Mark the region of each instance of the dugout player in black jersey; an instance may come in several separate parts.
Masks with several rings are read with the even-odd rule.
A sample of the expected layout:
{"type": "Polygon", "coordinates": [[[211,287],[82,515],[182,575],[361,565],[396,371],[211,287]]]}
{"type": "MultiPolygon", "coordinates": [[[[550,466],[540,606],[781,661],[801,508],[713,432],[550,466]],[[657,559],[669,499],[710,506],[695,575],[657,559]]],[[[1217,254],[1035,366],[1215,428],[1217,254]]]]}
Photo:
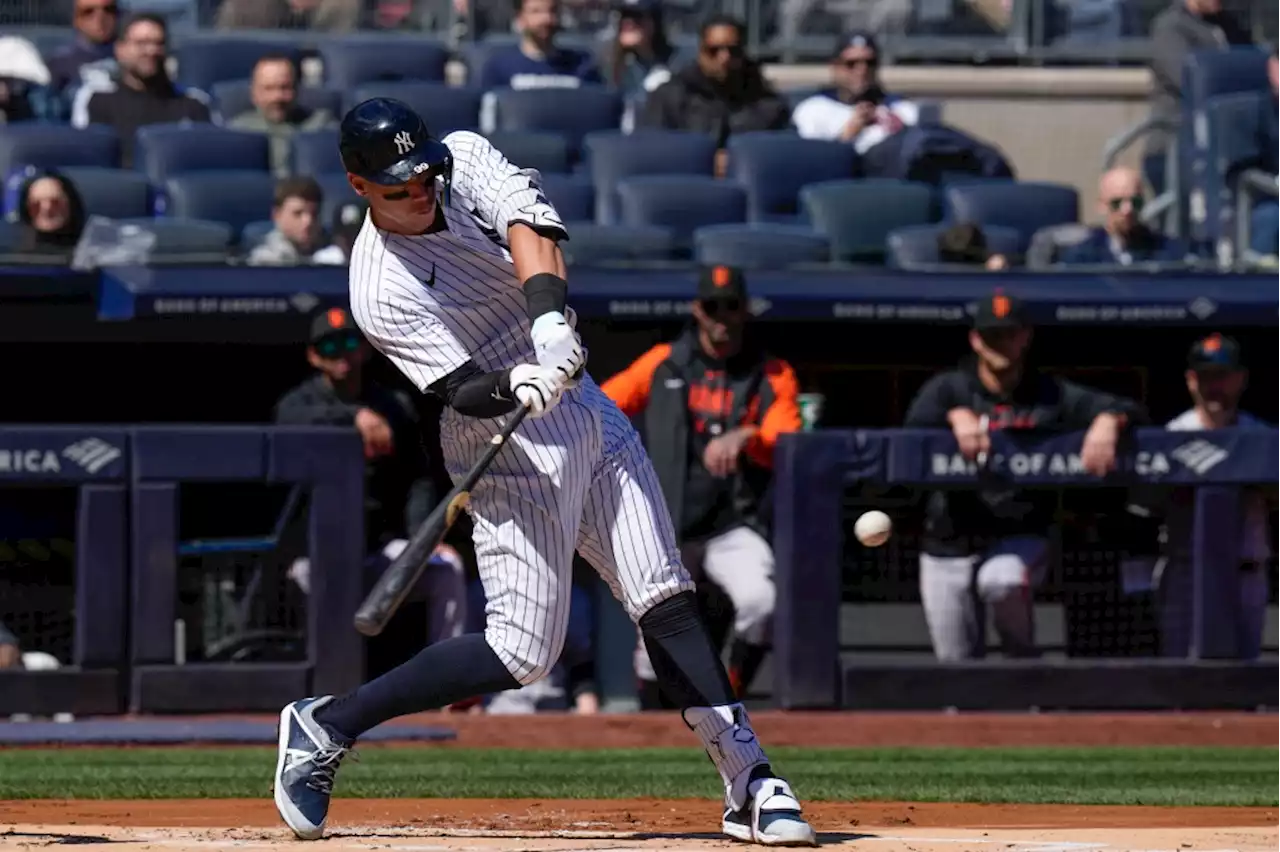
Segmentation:
{"type": "MultiPolygon", "coordinates": [[[[920,568],[920,592],[935,653],[943,661],[972,659],[984,655],[984,608],[991,608],[1006,656],[1034,656],[1032,593],[1046,573],[1049,551],[1047,534],[1055,506],[1055,495],[991,484],[974,491],[934,491],[927,496],[920,568]]],[[[1021,301],[998,291],[979,305],[969,337],[972,354],[957,368],[935,375],[925,383],[908,409],[905,426],[913,428],[949,428],[954,434],[962,456],[981,465],[985,464],[992,430],[1086,431],[1080,457],[1085,470],[1102,477],[1114,467],[1117,444],[1124,430],[1141,415],[1137,404],[1042,372],[1029,365],[1027,355],[1033,334],[1021,301]]]]}

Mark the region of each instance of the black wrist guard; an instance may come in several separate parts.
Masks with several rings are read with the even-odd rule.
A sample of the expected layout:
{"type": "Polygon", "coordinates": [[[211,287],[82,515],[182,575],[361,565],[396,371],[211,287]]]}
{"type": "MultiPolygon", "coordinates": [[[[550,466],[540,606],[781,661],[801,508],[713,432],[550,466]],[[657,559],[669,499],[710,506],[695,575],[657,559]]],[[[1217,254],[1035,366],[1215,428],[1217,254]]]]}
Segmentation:
{"type": "Polygon", "coordinates": [[[537,273],[523,283],[523,290],[526,297],[528,314],[531,321],[547,313],[564,313],[567,299],[567,282],[559,276],[549,273],[537,273]]]}

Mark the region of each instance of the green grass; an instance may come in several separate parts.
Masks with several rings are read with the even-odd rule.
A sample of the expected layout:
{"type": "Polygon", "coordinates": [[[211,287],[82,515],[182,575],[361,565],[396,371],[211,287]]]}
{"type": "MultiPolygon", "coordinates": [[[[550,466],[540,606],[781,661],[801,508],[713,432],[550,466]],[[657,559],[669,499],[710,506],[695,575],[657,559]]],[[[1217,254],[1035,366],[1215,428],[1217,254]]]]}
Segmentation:
{"type": "MultiPolygon", "coordinates": [[[[770,752],[777,767],[807,800],[884,800],[1024,803],[1277,806],[1277,748],[1198,748],[826,749],[779,748],[770,752]]],[[[694,748],[584,751],[519,751],[379,747],[365,750],[360,761],[343,766],[337,795],[359,797],[533,797],[543,798],[720,797],[720,785],[706,757],[694,748]]],[[[269,794],[275,751],[261,748],[193,749],[76,749],[23,749],[0,752],[0,799],[61,798],[101,799],[262,797],[269,794]]]]}

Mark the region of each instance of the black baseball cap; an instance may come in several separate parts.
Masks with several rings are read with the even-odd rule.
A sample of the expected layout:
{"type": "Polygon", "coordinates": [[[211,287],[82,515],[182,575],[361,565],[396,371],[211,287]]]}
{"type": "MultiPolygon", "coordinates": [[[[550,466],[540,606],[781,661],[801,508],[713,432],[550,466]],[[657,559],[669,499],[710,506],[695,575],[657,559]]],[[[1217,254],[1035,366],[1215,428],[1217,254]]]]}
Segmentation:
{"type": "Polygon", "coordinates": [[[360,332],[351,317],[348,309],[335,307],[316,314],[311,321],[309,342],[313,345],[326,338],[341,335],[354,335],[359,336],[360,332]]]}
{"type": "Polygon", "coordinates": [[[1196,342],[1192,347],[1188,355],[1188,365],[1192,370],[1219,369],[1233,371],[1243,369],[1244,365],[1240,345],[1232,338],[1218,333],[1214,333],[1196,342]]]}
{"type": "Polygon", "coordinates": [[[741,269],[727,266],[712,266],[703,268],[700,275],[697,291],[697,300],[702,301],[726,301],[731,300],[746,301],[747,295],[745,277],[741,269]]]}
{"type": "Polygon", "coordinates": [[[1006,294],[1000,290],[996,290],[992,295],[980,301],[974,314],[973,325],[974,329],[980,332],[1020,328],[1029,326],[1024,303],[1018,297],[1006,294]]]}
{"type": "Polygon", "coordinates": [[[365,201],[349,201],[341,204],[335,208],[331,225],[331,231],[332,235],[345,234],[353,239],[362,228],[368,205],[365,201]]]}
{"type": "Polygon", "coordinates": [[[852,30],[842,35],[836,45],[832,58],[837,60],[845,50],[851,47],[869,48],[879,56],[880,52],[875,38],[871,32],[864,30],[852,30]]]}

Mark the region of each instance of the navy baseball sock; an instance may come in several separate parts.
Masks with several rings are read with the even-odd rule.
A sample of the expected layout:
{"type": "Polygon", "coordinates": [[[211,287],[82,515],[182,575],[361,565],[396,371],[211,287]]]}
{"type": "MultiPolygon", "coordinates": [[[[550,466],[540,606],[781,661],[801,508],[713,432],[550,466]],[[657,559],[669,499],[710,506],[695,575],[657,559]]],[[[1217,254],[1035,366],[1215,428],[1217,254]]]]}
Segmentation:
{"type": "Polygon", "coordinates": [[[725,706],[736,701],[723,665],[699,614],[696,597],[693,592],[682,592],[654,606],[639,619],[639,625],[644,636],[646,648],[661,690],[678,708],[725,706]]]}
{"type": "Polygon", "coordinates": [[[467,698],[517,688],[519,684],[494,652],[481,633],[472,633],[448,639],[425,648],[405,663],[316,711],[315,718],[335,735],[347,741],[352,741],[382,722],[411,713],[437,709],[467,698]]]}

